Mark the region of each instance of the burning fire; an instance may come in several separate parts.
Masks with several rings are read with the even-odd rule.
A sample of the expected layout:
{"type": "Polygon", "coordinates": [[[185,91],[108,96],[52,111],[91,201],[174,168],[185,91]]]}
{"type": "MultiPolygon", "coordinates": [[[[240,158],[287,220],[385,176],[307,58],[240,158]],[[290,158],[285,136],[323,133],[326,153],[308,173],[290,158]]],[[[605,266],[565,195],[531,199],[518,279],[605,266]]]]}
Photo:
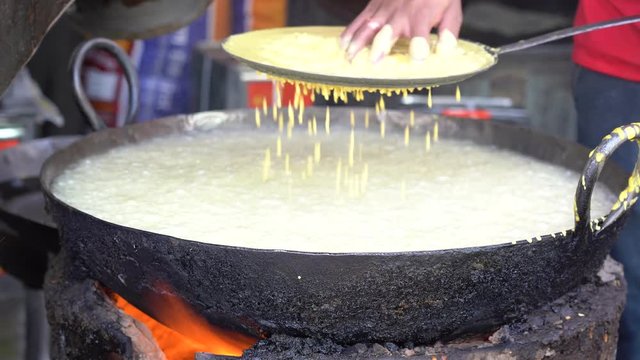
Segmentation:
{"type": "Polygon", "coordinates": [[[156,341],[168,360],[193,360],[196,352],[204,352],[218,355],[241,356],[244,350],[248,349],[256,343],[257,339],[235,332],[218,328],[210,324],[192,310],[166,285],[161,284],[157,287],[164,293],[171,294],[158,301],[154,304],[157,309],[157,316],[163,323],[157,321],[130,304],[123,298],[114,293],[114,299],[118,307],[126,313],[146,325],[154,337],[156,341]]]}

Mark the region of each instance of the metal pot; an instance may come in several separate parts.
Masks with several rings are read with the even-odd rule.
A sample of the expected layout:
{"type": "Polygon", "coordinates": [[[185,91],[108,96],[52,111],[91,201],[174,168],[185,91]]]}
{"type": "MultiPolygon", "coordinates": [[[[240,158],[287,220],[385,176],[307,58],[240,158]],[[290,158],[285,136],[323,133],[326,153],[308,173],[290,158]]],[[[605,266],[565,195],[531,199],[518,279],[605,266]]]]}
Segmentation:
{"type": "MultiPolygon", "coordinates": [[[[104,130],[90,135],[50,158],[43,168],[41,179],[49,210],[59,227],[62,246],[70,250],[87,270],[87,275],[99,281],[145,312],[163,321],[153,304],[170,294],[156,284],[167,283],[194,309],[217,325],[254,334],[275,333],[328,337],[344,344],[364,341],[429,342],[487,329],[524,314],[527,310],[557,298],[597,272],[623,224],[629,206],[623,206],[603,220],[591,221],[589,217],[589,198],[605,160],[620,143],[636,137],[612,135],[591,158],[588,150],[570,141],[558,139],[518,127],[444,118],[439,120],[440,132],[446,138],[466,139],[509,149],[578,171],[589,161],[577,194],[576,231],[568,230],[508,244],[459,249],[394,253],[351,253],[333,254],[251,249],[200,243],[122,226],[101,220],[64,203],[51,192],[52,181],[75,162],[120,146],[170,134],[225,131],[226,127],[252,129],[253,111],[236,111],[179,116],[119,129],[104,130]]],[[[607,166],[600,179],[613,190],[624,189],[627,176],[619,168],[607,166]]],[[[334,109],[332,124],[348,124],[349,109],[334,109]]],[[[433,119],[418,115],[415,126],[431,126],[433,119]]],[[[408,113],[387,112],[389,122],[408,113]]],[[[322,116],[325,110],[308,109],[308,114],[322,116]]],[[[389,130],[402,131],[403,126],[387,125],[389,130]]],[[[363,110],[356,110],[356,116],[364,116],[363,110]]]]}
{"type": "MultiPolygon", "coordinates": [[[[44,201],[38,179],[43,164],[49,156],[80,138],[80,136],[59,136],[27,141],[17,145],[25,129],[9,123],[0,125],[0,162],[4,165],[0,171],[0,238],[0,265],[19,278],[27,285],[36,288],[41,288],[47,266],[47,254],[58,251],[60,247],[57,230],[54,223],[45,212],[44,201]]],[[[114,56],[123,69],[130,94],[126,123],[131,122],[137,110],[138,82],[135,69],[124,52],[112,41],[98,38],[86,41],[79,45],[72,59],[71,68],[75,95],[80,106],[95,131],[106,127],[89,102],[80,79],[81,67],[88,52],[95,48],[103,49],[114,56]]]]}

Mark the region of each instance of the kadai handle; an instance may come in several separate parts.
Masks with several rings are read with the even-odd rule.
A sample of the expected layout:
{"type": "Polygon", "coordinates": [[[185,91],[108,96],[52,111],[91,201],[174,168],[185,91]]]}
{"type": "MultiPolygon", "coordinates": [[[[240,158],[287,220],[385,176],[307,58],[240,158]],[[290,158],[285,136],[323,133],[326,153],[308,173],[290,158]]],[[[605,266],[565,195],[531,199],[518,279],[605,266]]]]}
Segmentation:
{"type": "Polygon", "coordinates": [[[635,204],[640,188],[640,156],[637,160],[636,164],[629,178],[627,187],[620,193],[610,212],[601,224],[597,221],[591,222],[590,213],[591,197],[600,174],[606,162],[615,151],[625,142],[632,141],[640,148],[640,123],[631,123],[631,124],[619,127],[604,137],[602,141],[590,154],[578,184],[574,202],[575,232],[578,238],[583,238],[590,233],[595,236],[613,223],[624,214],[635,204]]]}

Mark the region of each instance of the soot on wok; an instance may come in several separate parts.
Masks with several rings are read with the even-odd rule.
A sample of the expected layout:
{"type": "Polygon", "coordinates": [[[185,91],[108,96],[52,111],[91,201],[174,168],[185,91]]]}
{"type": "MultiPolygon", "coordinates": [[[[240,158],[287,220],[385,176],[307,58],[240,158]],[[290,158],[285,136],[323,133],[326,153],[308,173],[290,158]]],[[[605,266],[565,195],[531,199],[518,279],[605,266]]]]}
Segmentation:
{"type": "MultiPolygon", "coordinates": [[[[319,360],[380,358],[389,359],[417,358],[444,359],[491,359],[505,355],[514,356],[520,359],[556,358],[561,359],[613,359],[617,340],[618,321],[624,305],[625,285],[620,266],[609,258],[597,276],[560,298],[529,313],[523,320],[505,324],[494,329],[469,336],[441,340],[431,344],[399,343],[359,343],[352,345],[339,344],[327,338],[311,338],[277,335],[265,338],[243,353],[242,359],[315,359],[319,360]]],[[[52,358],[131,359],[165,359],[160,347],[144,324],[118,309],[104,288],[96,281],[86,277],[86,273],[64,251],[56,258],[46,280],[47,303],[53,338],[52,358]]],[[[239,359],[237,357],[198,352],[192,358],[200,360],[239,359]]]]}

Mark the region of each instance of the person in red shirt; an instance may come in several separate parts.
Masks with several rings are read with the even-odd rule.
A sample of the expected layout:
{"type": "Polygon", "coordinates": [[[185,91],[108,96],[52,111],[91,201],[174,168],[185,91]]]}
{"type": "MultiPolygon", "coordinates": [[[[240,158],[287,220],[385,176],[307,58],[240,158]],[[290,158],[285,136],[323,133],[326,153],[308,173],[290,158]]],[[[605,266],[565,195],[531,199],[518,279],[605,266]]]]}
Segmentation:
{"type": "MultiPolygon", "coordinates": [[[[575,36],[574,41],[574,47],[573,60],[582,67],[614,77],[635,82],[640,82],[640,22],[629,25],[605,29],[575,36]]],[[[640,1],[634,0],[580,0],[575,19],[576,26],[614,19],[629,16],[640,15],[640,1]]]]}
{"type": "MultiPolygon", "coordinates": [[[[597,146],[603,137],[614,128],[627,123],[640,121],[640,24],[635,23],[628,25],[596,31],[576,36],[574,40],[573,60],[576,64],[573,87],[573,92],[578,121],[578,142],[590,148],[597,146]]],[[[640,359],[640,209],[636,205],[612,251],[612,256],[623,264],[628,287],[627,304],[621,319],[618,346],[618,359],[640,359]]],[[[575,19],[575,25],[581,25],[633,15],[640,15],[640,0],[580,0],[575,19]]],[[[635,165],[637,160],[638,147],[633,144],[626,144],[613,155],[613,159],[630,172],[635,165]]]]}
{"type": "MultiPolygon", "coordinates": [[[[597,146],[605,135],[620,125],[640,121],[640,24],[636,23],[592,32],[576,36],[574,40],[573,60],[576,65],[573,88],[574,98],[578,121],[578,142],[590,148],[597,146]]],[[[371,44],[371,61],[375,62],[385,56],[399,37],[410,38],[410,55],[416,61],[422,61],[430,50],[425,38],[436,28],[439,39],[435,50],[455,44],[462,22],[461,0],[371,0],[366,7],[345,30],[341,37],[341,42],[348,58],[352,58],[367,45],[371,44]]],[[[640,208],[636,205],[612,251],[613,257],[624,264],[628,288],[627,305],[621,318],[617,359],[640,359],[640,208]]],[[[580,0],[574,25],[580,25],[640,14],[640,0],[580,0]]],[[[630,172],[637,162],[637,146],[627,144],[613,155],[613,159],[630,172]]]]}

